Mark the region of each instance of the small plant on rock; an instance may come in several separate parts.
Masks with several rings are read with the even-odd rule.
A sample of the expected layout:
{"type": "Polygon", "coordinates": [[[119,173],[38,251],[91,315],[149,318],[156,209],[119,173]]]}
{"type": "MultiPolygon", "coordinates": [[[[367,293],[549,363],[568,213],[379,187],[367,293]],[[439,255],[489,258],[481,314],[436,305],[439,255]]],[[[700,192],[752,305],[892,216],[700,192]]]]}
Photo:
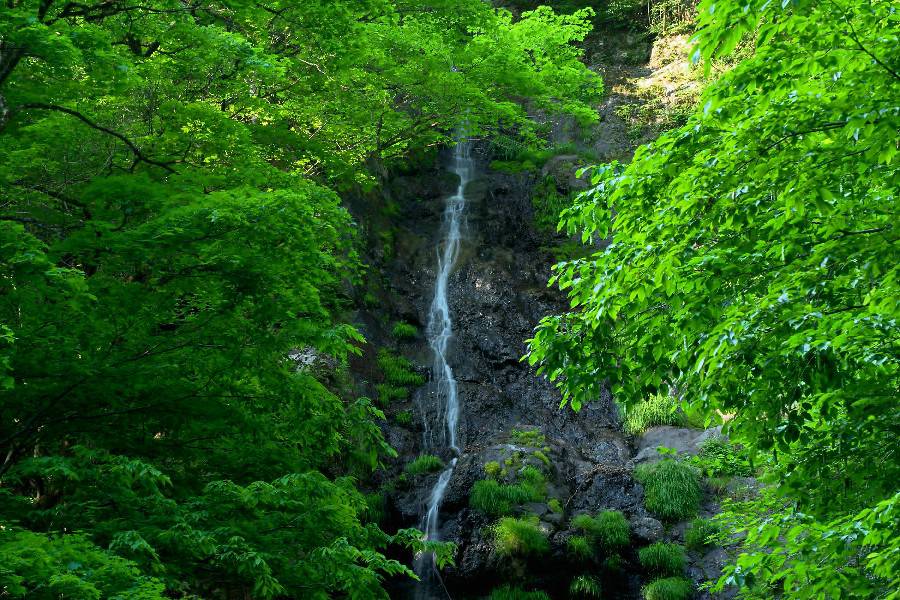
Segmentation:
{"type": "Polygon", "coordinates": [[[567,541],[567,549],[570,555],[577,560],[586,561],[592,559],[594,556],[594,548],[592,543],[587,537],[579,535],[570,537],[567,541]]]}
{"type": "Polygon", "coordinates": [[[663,577],[679,575],[683,572],[686,562],[684,550],[680,545],[666,542],[656,542],[640,550],[638,554],[641,566],[650,574],[663,577]]]}
{"type": "Polygon", "coordinates": [[[643,588],[643,595],[645,600],[688,600],[693,594],[693,584],[689,579],[682,577],[671,577],[654,581],[643,588]]]}
{"type": "Polygon", "coordinates": [[[412,364],[404,357],[395,355],[385,349],[383,349],[378,352],[377,363],[383,374],[386,382],[395,386],[418,386],[424,384],[424,378],[413,370],[412,364]]]}
{"type": "Polygon", "coordinates": [[[427,454],[423,454],[407,464],[405,470],[409,475],[414,476],[440,471],[444,466],[444,462],[439,458],[435,456],[427,454]]]}
{"type": "Polygon", "coordinates": [[[499,554],[506,556],[536,556],[544,554],[550,549],[546,534],[540,527],[538,519],[532,515],[524,518],[504,517],[493,528],[494,545],[499,554]]]}
{"type": "Polygon", "coordinates": [[[544,592],[539,590],[529,591],[523,590],[519,588],[508,586],[503,586],[492,591],[489,600],[550,600],[550,597],[544,592]]]}
{"type": "Polygon", "coordinates": [[[719,527],[715,522],[708,519],[698,519],[693,520],[685,533],[685,543],[688,549],[699,551],[713,545],[711,538],[719,533],[719,527]]]}
{"type": "Polygon", "coordinates": [[[491,479],[499,479],[502,471],[501,465],[496,461],[489,461],[484,464],[484,471],[487,477],[491,479]]]}
{"type": "Polygon", "coordinates": [[[540,448],[546,444],[546,437],[536,428],[514,428],[510,434],[510,440],[514,443],[523,446],[540,448]]]}
{"type": "Polygon", "coordinates": [[[709,438],[701,445],[697,456],[691,458],[691,463],[701,470],[707,477],[738,476],[751,476],[753,471],[748,459],[738,448],[723,437],[718,436],[709,438]]]}
{"type": "Polygon", "coordinates": [[[595,516],[584,514],[576,516],[572,521],[572,525],[583,531],[606,550],[614,550],[628,545],[630,537],[630,526],[627,520],[621,512],[611,510],[602,512],[595,516]]]}
{"type": "Polygon", "coordinates": [[[492,479],[486,479],[475,482],[470,493],[470,505],[477,510],[494,517],[510,514],[514,506],[529,501],[530,497],[527,491],[518,485],[502,484],[492,479]]]}
{"type": "Polygon", "coordinates": [[[589,575],[580,575],[573,579],[569,587],[570,596],[578,598],[600,598],[602,590],[599,579],[589,575]]]}
{"type": "Polygon", "coordinates": [[[563,514],[563,508],[560,502],[557,498],[551,498],[547,503],[548,507],[550,511],[556,514],[563,514]]]}
{"type": "Polygon", "coordinates": [[[413,325],[402,321],[394,324],[392,331],[393,338],[402,339],[408,339],[415,338],[418,334],[418,329],[413,325]]]}
{"type": "Polygon", "coordinates": [[[623,426],[624,431],[631,435],[639,435],[651,427],[663,425],[683,425],[683,417],[678,411],[678,400],[666,394],[656,394],[643,401],[628,407],[623,426]]]}
{"type": "Polygon", "coordinates": [[[644,500],[646,508],[662,519],[671,522],[689,518],[696,515],[700,505],[701,493],[699,482],[699,475],[695,468],[685,463],[670,459],[665,459],[655,464],[639,466],[635,471],[635,478],[644,485],[645,496],[644,500]]]}
{"type": "Polygon", "coordinates": [[[399,425],[406,427],[411,426],[413,417],[412,412],[408,410],[404,410],[396,414],[395,418],[395,422],[399,425]]]}

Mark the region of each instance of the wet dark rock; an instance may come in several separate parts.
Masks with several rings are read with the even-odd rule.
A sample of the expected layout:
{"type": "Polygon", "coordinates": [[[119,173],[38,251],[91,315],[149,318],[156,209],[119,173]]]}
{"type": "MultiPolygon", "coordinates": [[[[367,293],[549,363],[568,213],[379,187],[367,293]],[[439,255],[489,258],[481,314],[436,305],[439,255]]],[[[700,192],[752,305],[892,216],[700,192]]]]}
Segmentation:
{"type": "Polygon", "coordinates": [[[664,528],[662,523],[655,518],[644,516],[631,519],[631,530],[633,535],[639,540],[646,543],[651,543],[657,541],[663,537],[664,533],[664,528]]]}

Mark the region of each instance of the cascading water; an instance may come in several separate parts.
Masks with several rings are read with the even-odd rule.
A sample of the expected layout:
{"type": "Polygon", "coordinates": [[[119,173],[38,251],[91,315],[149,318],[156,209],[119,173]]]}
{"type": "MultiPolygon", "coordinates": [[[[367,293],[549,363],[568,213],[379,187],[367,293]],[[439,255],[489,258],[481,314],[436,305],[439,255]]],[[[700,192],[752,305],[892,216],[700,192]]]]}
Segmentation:
{"type": "MultiPolygon", "coordinates": [[[[434,289],[434,295],[429,311],[426,335],[434,356],[432,388],[429,398],[434,400],[433,410],[423,410],[423,419],[425,427],[425,446],[436,451],[448,450],[452,457],[448,466],[439,476],[429,496],[422,526],[427,540],[439,540],[438,518],[440,506],[457,462],[460,450],[457,444],[457,426],[460,408],[456,381],[448,361],[448,347],[452,334],[452,323],[447,296],[449,276],[459,253],[463,215],[465,207],[465,189],[474,174],[474,163],[469,142],[459,139],[456,144],[450,170],[460,177],[457,192],[446,198],[442,226],[443,236],[437,252],[437,270],[434,289]]],[[[428,598],[433,587],[431,579],[437,574],[433,554],[419,556],[416,566],[417,573],[421,579],[418,597],[428,598]]]]}

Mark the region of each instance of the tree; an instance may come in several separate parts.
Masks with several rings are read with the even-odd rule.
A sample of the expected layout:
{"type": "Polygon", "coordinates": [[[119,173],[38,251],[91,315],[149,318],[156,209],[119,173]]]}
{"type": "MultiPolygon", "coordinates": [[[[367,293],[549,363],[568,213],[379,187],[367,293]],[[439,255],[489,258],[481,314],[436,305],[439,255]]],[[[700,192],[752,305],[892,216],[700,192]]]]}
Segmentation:
{"type": "Polygon", "coordinates": [[[464,118],[475,133],[526,123],[526,105],[591,117],[585,103],[601,90],[599,79],[582,66],[570,42],[586,34],[585,14],[561,17],[544,8],[516,21],[479,0],[463,2],[119,0],[101,1],[9,0],[0,15],[0,191],[0,519],[14,527],[0,542],[4,557],[31,555],[22,548],[42,548],[42,565],[0,560],[0,584],[7,594],[50,593],[31,574],[63,578],[65,593],[87,598],[115,594],[130,581],[154,598],[162,581],[167,594],[327,597],[330,593],[382,598],[381,579],[411,571],[382,554],[389,543],[421,548],[413,532],[384,533],[365,519],[366,504],[354,481],[393,453],[380,434],[381,412],[339,384],[345,359],[365,340],[345,321],[359,269],[354,226],[337,193],[377,184],[383,171],[410,152],[443,142],[464,118]],[[337,372],[332,378],[299,367],[288,357],[300,349],[329,361],[337,372]],[[73,546],[92,558],[73,569],[63,559],[73,546]],[[93,577],[101,567],[123,574],[115,585],[93,577]],[[77,541],[61,534],[79,530],[77,541]]]}
{"type": "Polygon", "coordinates": [[[553,279],[570,297],[573,311],[543,319],[530,343],[529,360],[560,385],[566,402],[576,409],[597,396],[606,379],[625,405],[667,385],[676,385],[692,408],[732,415],[728,431],[769,460],[780,509],[772,513],[772,502],[747,511],[773,527],[748,541],[747,553],[727,575],[750,595],[771,596],[771,585],[783,588],[786,597],[811,598],[822,590],[841,590],[848,597],[890,596],[897,587],[897,535],[873,534],[871,514],[892,514],[900,472],[896,443],[900,425],[897,400],[900,362],[897,212],[900,67],[896,50],[900,20],[890,3],[852,0],[799,1],[778,2],[702,2],[694,58],[708,65],[743,43],[756,45],[753,53],[708,88],[697,112],[686,125],[639,149],[631,165],[604,165],[593,170],[594,188],[563,214],[560,226],[590,242],[611,236],[611,245],[587,258],[558,264],[553,279]],[[834,554],[815,554],[816,540],[838,535],[846,547],[834,554]],[[787,543],[782,535],[798,524],[787,543]]]}

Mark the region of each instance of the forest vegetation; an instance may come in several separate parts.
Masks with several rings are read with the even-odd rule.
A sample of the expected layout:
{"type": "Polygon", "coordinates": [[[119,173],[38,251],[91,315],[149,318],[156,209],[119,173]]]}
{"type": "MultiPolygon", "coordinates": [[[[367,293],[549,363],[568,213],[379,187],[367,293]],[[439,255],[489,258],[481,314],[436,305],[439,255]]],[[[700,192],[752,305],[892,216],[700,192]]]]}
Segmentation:
{"type": "MultiPolygon", "coordinates": [[[[565,405],[579,411],[611,387],[630,432],[689,419],[723,428],[743,449],[763,484],[758,496],[732,501],[714,521],[695,519],[686,537],[689,549],[730,542],[740,549],[713,589],[735,588],[745,598],[900,598],[900,328],[900,254],[896,224],[900,183],[900,11],[888,0],[702,0],[697,9],[685,2],[487,2],[476,0],[2,0],[0,7],[0,598],[70,599],[257,598],[386,598],[389,580],[415,577],[408,560],[417,552],[437,552],[440,566],[453,562],[453,544],[425,543],[417,529],[383,530],[365,481],[397,455],[383,435],[384,407],[426,381],[406,359],[381,348],[375,360],[386,376],[372,400],[354,392],[347,364],[367,343],[351,320],[367,275],[359,224],[346,208],[349,197],[374,202],[390,172],[428,161],[460,131],[479,140],[511,139],[531,157],[551,152],[539,122],[560,118],[586,129],[597,123],[604,80],[586,65],[580,45],[592,29],[636,21],[652,35],[674,25],[695,31],[692,57],[707,88],[687,122],[639,148],[631,162],[590,166],[591,188],[563,207],[559,227],[585,244],[578,256],[556,264],[552,282],[569,296],[571,310],[543,318],[529,343],[527,360],[559,385],[565,405]],[[673,392],[682,402],[677,410],[664,402],[673,392]]],[[[511,476],[495,461],[472,489],[471,508],[500,519],[488,532],[501,554],[539,556],[549,551],[546,532],[531,517],[511,515],[515,504],[548,498],[543,474],[528,464],[511,476]]],[[[661,516],[691,518],[697,511],[700,473],[751,469],[711,444],[694,464],[666,459],[637,473],[661,516]]],[[[640,550],[640,566],[659,577],[642,591],[647,600],[691,597],[682,547],[659,542],[640,550]]],[[[629,543],[628,522],[619,512],[598,510],[568,542],[573,563],[629,543]]],[[[407,482],[443,469],[443,458],[424,453],[404,466],[407,482]]],[[[571,583],[573,597],[602,596],[599,581],[582,574],[571,583]]],[[[549,463],[539,431],[513,435],[540,461],[549,463]]],[[[414,343],[421,335],[414,323],[392,321],[392,337],[414,343]]],[[[492,597],[547,597],[503,586],[492,597]]]]}

